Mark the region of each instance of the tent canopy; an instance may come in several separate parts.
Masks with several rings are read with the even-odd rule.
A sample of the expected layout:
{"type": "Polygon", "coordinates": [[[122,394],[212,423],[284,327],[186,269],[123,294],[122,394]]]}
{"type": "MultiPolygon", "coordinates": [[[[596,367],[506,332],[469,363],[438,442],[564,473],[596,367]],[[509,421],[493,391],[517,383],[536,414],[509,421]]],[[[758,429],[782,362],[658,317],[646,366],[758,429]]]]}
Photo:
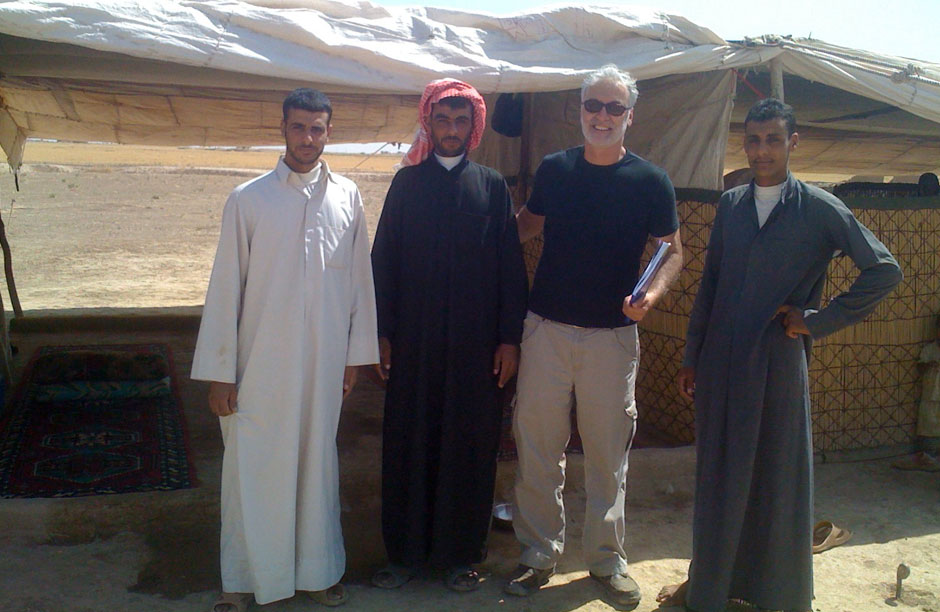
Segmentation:
{"type": "Polygon", "coordinates": [[[682,17],[639,7],[560,6],[506,16],[428,8],[386,8],[363,1],[350,3],[327,0],[209,1],[153,0],[146,3],[116,3],[103,0],[16,0],[0,3],[0,144],[13,168],[19,165],[27,137],[165,145],[254,145],[279,143],[280,103],[286,91],[301,85],[319,87],[334,101],[334,142],[410,141],[416,126],[417,99],[426,82],[444,75],[464,79],[484,93],[525,92],[531,105],[527,153],[494,137],[488,154],[504,172],[526,159],[530,170],[546,152],[579,142],[576,92],[585,74],[608,62],[630,71],[640,82],[640,98],[627,144],[667,169],[679,186],[719,188],[728,136],[737,130],[755,89],[769,95],[769,63],[783,69],[787,96],[805,127],[802,161],[818,172],[915,173],[940,166],[940,65],[841,48],[816,41],[769,37],[730,43],[682,17]],[[836,146],[845,137],[852,144],[836,146]]]}

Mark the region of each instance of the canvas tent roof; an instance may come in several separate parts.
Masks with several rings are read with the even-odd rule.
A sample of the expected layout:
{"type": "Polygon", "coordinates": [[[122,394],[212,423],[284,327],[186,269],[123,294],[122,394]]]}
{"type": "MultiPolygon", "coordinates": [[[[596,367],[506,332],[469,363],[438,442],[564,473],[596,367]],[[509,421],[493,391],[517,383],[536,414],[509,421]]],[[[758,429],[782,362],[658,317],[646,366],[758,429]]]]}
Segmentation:
{"type": "Polygon", "coordinates": [[[447,75],[466,80],[485,93],[528,92],[533,108],[528,154],[520,155],[519,146],[490,137],[488,157],[503,169],[525,161],[531,169],[545,152],[578,142],[576,91],[585,73],[611,61],[639,78],[641,93],[628,142],[633,149],[667,168],[678,186],[719,187],[729,129],[734,130],[744,104],[734,105],[736,77],[758,82],[767,63],[773,61],[787,73],[786,91],[805,92],[797,107],[800,118],[840,120],[807,125],[818,135],[816,171],[876,172],[880,169],[911,173],[938,168],[940,154],[940,65],[840,48],[820,42],[770,37],[732,44],[681,17],[639,7],[559,6],[504,17],[433,8],[386,8],[364,1],[349,3],[325,0],[211,1],[155,0],[145,3],[115,3],[102,0],[16,0],[0,3],[0,143],[13,167],[19,164],[26,137],[179,145],[250,145],[279,143],[280,101],[287,90],[300,85],[319,86],[335,100],[334,142],[411,141],[417,98],[427,81],[447,75]],[[854,132],[859,143],[834,155],[831,146],[844,134],[854,132]],[[842,92],[843,106],[832,106],[832,91],[842,92]],[[829,91],[821,100],[816,85],[829,91]]]}

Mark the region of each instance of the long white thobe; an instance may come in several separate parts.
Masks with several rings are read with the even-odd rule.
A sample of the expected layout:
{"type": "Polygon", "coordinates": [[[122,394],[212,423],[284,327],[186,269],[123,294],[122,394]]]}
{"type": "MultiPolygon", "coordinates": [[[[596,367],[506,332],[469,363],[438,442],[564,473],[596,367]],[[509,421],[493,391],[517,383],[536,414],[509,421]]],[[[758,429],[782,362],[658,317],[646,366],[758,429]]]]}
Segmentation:
{"type": "Polygon", "coordinates": [[[220,240],[209,285],[192,367],[192,379],[237,383],[237,413],[220,419],[225,448],[222,472],[221,572],[224,591],[254,593],[259,605],[292,596],[296,590],[323,590],[339,581],[345,570],[345,553],[341,531],[336,436],[341,405],[344,368],[378,361],[375,306],[367,227],[361,198],[354,182],[330,172],[324,161],[318,182],[306,186],[297,179],[281,159],[275,170],[235,188],[224,208],[220,240]]]}

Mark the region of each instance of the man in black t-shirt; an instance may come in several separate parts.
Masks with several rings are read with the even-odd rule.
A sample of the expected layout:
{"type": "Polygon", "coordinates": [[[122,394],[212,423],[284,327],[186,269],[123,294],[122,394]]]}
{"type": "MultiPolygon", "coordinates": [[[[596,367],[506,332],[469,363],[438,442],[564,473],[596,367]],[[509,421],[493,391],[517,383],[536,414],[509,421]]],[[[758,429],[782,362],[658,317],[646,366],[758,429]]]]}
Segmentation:
{"type": "Polygon", "coordinates": [[[586,500],[583,548],[590,575],[604,586],[608,597],[621,606],[634,606],[640,601],[640,589],[627,572],[624,509],[628,451],[635,431],[636,407],[634,396],[639,346],[635,322],[641,320],[678,276],[682,259],[674,190],[666,172],[628,151],[622,146],[625,133],[632,121],[637,92],[634,79],[611,64],[588,76],[581,88],[581,124],[585,145],[546,156],[537,171],[533,191],[525,207],[517,215],[520,237],[524,241],[544,230],[544,246],[532,289],[524,328],[513,431],[519,455],[513,524],[523,548],[520,565],[505,587],[506,593],[525,596],[547,583],[563,550],[565,529],[562,490],[564,479],[564,450],[570,435],[569,413],[575,400],[584,452],[586,500]],[[642,254],[650,236],[672,244],[665,263],[646,294],[633,299],[642,254]]]}

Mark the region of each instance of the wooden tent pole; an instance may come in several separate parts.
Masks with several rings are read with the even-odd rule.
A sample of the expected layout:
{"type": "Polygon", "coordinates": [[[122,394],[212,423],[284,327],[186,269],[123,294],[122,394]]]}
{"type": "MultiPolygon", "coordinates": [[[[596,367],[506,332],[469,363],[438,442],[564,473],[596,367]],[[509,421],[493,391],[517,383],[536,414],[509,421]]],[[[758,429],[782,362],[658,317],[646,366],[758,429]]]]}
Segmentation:
{"type": "MultiPolygon", "coordinates": [[[[5,311],[2,298],[2,294],[0,294],[0,360],[2,367],[3,376],[7,386],[6,399],[11,396],[9,390],[12,389],[13,381],[12,358],[11,346],[7,329],[5,311]]],[[[3,413],[3,406],[0,402],[0,413],[3,413]]]]}
{"type": "MultiPolygon", "coordinates": [[[[13,357],[7,327],[6,315],[1,293],[0,296],[0,366],[2,370],[3,377],[7,389],[12,389],[13,383],[13,357]]],[[[4,267],[12,302],[18,310],[19,304],[14,284],[12,284],[12,266],[9,246],[6,237],[2,217],[0,215],[0,247],[2,247],[4,258],[4,267]]],[[[6,392],[4,399],[8,400],[13,393],[6,392]]],[[[16,315],[21,316],[23,311],[19,310],[16,315]]],[[[4,407],[0,402],[0,413],[4,407]]],[[[18,174],[13,175],[18,179],[18,174]]]]}
{"type": "Polygon", "coordinates": [[[6,281],[15,318],[21,318],[23,314],[16,288],[12,264],[12,255],[5,231],[5,226],[2,219],[2,214],[0,214],[0,248],[2,248],[6,281]]]}
{"type": "Polygon", "coordinates": [[[784,96],[783,70],[781,61],[779,57],[770,60],[769,64],[771,80],[771,96],[785,103],[784,96]]]}

